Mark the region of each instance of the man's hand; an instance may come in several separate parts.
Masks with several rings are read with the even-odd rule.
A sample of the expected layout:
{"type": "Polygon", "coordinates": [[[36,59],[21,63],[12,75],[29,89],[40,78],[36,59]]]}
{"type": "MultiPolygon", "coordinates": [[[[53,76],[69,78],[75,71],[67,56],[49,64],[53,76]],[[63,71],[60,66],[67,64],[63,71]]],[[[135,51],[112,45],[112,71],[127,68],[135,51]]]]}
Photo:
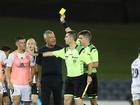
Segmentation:
{"type": "Polygon", "coordinates": [[[61,23],[65,23],[65,15],[63,14],[64,15],[60,15],[60,21],[61,23]]]}
{"type": "Polygon", "coordinates": [[[92,77],[88,75],[87,78],[87,85],[89,82],[89,85],[92,81],[92,77]]]}

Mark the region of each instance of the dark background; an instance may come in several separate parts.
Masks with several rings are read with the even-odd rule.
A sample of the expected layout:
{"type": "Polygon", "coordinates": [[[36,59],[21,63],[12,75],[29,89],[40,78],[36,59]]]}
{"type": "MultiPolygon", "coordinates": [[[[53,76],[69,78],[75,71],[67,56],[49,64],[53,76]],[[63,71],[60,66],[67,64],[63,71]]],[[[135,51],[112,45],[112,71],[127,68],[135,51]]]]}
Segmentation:
{"type": "Polygon", "coordinates": [[[140,22],[140,0],[1,0],[0,3],[0,16],[8,16],[25,17],[45,19],[57,19],[58,15],[58,13],[61,7],[63,7],[68,10],[67,11],[66,13],[69,20],[76,21],[92,21],[96,23],[123,23],[136,22],[140,22]]]}

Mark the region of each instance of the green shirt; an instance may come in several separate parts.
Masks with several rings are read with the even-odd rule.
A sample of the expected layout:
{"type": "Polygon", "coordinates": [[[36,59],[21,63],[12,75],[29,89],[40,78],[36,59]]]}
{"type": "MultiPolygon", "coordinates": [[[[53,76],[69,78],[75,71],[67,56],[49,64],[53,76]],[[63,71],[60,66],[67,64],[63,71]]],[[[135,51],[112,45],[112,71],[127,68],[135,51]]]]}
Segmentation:
{"type": "Polygon", "coordinates": [[[56,57],[60,57],[64,59],[65,59],[65,61],[67,69],[67,76],[70,77],[74,77],[79,76],[83,74],[84,74],[84,63],[88,64],[91,63],[91,60],[89,55],[83,50],[84,48],[80,46],[78,46],[74,49],[71,49],[68,47],[61,49],[62,50],[53,51],[53,53],[56,57]]]}
{"type": "MultiPolygon", "coordinates": [[[[98,62],[99,61],[98,56],[98,51],[93,44],[91,44],[84,49],[86,52],[86,54],[87,52],[89,56],[90,54],[91,61],[94,62],[98,62]]],[[[97,71],[96,68],[93,68],[92,71],[94,73],[98,72],[97,71]]],[[[86,66],[84,68],[86,73],[87,73],[87,69],[88,70],[86,66]]]]}

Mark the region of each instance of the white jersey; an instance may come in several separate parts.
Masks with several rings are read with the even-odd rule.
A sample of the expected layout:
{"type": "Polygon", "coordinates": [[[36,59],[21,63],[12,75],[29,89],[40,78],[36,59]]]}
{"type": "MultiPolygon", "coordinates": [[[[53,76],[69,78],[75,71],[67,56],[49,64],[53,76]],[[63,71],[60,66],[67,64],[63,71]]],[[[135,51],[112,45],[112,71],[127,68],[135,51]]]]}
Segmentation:
{"type": "Polygon", "coordinates": [[[0,50],[0,61],[4,66],[7,62],[7,58],[5,52],[0,50]]]}
{"type": "Polygon", "coordinates": [[[132,95],[134,93],[140,93],[140,58],[136,58],[138,59],[135,59],[131,65],[132,81],[131,87],[131,91],[132,95]]]}

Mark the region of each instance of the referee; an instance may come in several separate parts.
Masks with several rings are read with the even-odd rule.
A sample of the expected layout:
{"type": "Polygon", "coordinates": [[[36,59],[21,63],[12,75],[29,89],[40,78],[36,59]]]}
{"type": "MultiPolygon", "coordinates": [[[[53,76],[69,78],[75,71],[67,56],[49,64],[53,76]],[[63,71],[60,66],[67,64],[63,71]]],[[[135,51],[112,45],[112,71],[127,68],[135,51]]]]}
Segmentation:
{"type": "Polygon", "coordinates": [[[92,61],[92,71],[90,75],[88,74],[88,70],[86,65],[84,66],[85,74],[86,76],[90,76],[92,77],[92,81],[88,88],[87,93],[88,96],[90,100],[91,104],[92,105],[97,105],[97,93],[98,87],[97,72],[97,68],[99,64],[98,53],[98,51],[95,46],[91,43],[92,35],[90,31],[86,30],[83,30],[78,33],[79,39],[81,45],[84,46],[86,53],[88,53],[88,56],[89,54],[92,61]]]}
{"type": "MultiPolygon", "coordinates": [[[[90,100],[91,104],[92,105],[97,105],[97,97],[98,87],[97,72],[97,68],[99,64],[98,55],[98,51],[95,46],[91,43],[92,35],[90,31],[86,30],[83,30],[78,33],[78,38],[76,42],[77,45],[81,45],[86,49],[84,49],[89,56],[90,54],[90,56],[92,63],[92,69],[91,73],[88,73],[87,68],[87,67],[85,64],[84,67],[85,77],[88,78],[86,77],[90,76],[92,77],[92,81],[88,88],[87,93],[88,96],[90,100]]],[[[65,32],[68,32],[72,30],[66,23],[65,19],[65,15],[61,15],[60,17],[60,21],[63,26],[64,26],[65,30],[65,32]]]]}

